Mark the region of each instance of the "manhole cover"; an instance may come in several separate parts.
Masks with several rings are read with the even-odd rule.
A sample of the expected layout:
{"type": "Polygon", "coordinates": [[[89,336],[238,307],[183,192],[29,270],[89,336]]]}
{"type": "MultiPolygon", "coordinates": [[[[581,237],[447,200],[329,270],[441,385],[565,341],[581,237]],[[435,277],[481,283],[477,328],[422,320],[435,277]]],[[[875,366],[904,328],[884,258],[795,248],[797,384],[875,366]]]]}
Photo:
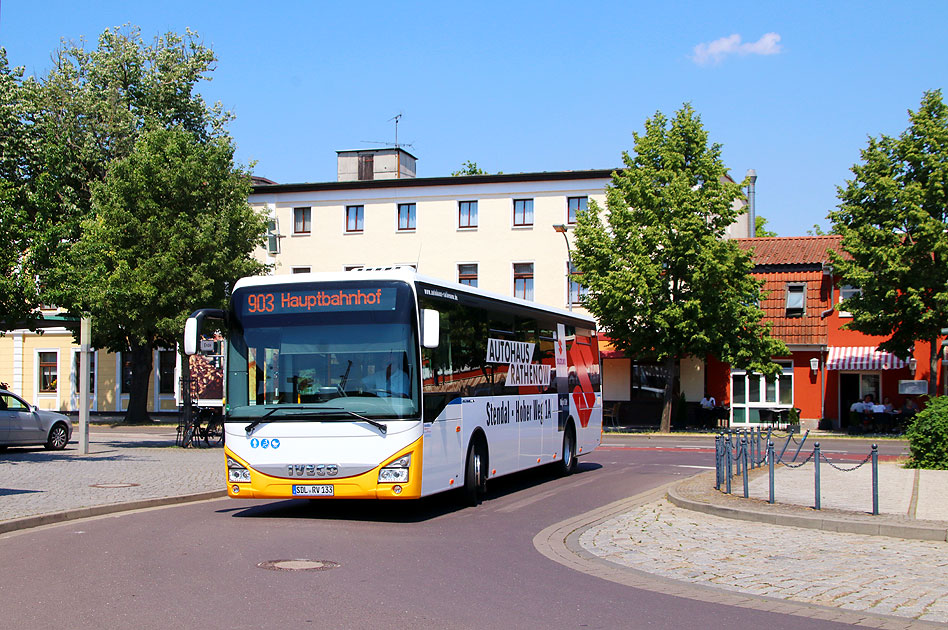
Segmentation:
{"type": "Polygon", "coordinates": [[[256,566],[266,569],[280,571],[323,571],[333,569],[341,565],[337,562],[326,560],[292,559],[280,560],[261,562],[256,566]]]}
{"type": "Polygon", "coordinates": [[[89,487],[98,488],[103,488],[107,489],[122,488],[136,487],[140,485],[136,483],[102,483],[98,484],[93,484],[89,487]]]}

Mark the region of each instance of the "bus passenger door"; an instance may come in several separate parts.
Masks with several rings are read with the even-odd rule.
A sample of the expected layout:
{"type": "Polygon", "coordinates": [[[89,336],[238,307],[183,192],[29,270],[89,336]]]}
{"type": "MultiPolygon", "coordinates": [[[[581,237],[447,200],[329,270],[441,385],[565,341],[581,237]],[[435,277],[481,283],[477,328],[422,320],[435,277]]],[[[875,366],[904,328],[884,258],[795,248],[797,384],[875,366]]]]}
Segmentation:
{"type": "Polygon", "coordinates": [[[464,484],[461,474],[464,461],[462,450],[463,431],[461,431],[462,409],[461,398],[456,398],[449,402],[432,422],[424,422],[422,494],[428,494],[464,484]],[[450,485],[453,478],[454,484],[450,485]]]}

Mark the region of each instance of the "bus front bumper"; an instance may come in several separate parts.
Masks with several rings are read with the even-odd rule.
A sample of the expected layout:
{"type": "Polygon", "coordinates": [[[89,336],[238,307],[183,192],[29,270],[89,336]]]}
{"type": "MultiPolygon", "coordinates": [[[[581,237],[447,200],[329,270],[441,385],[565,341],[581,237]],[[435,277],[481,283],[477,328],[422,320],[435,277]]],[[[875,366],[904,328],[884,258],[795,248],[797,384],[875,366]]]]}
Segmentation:
{"type": "Polygon", "coordinates": [[[420,438],[387,459],[370,471],[355,476],[340,478],[330,477],[302,478],[277,477],[259,472],[242,459],[234,454],[225,445],[225,468],[228,458],[249,472],[249,481],[233,481],[228,478],[227,487],[228,496],[234,498],[254,499],[269,498],[281,499],[294,498],[409,499],[421,497],[422,442],[420,438]],[[379,482],[380,470],[406,455],[411,455],[407,482],[379,482]]]}

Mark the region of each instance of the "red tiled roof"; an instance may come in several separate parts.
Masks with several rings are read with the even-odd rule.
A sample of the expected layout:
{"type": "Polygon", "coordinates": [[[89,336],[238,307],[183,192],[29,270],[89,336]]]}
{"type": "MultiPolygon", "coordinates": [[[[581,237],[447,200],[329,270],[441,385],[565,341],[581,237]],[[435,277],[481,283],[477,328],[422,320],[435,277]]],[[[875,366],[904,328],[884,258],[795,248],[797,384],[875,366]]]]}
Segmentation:
{"type": "Polygon", "coordinates": [[[837,235],[822,236],[788,237],[754,238],[734,239],[743,250],[754,250],[753,261],[755,265],[793,265],[826,263],[830,262],[829,251],[833,250],[843,252],[841,244],[842,237],[837,235]]]}
{"type": "Polygon", "coordinates": [[[830,307],[829,293],[831,285],[829,277],[818,271],[805,272],[775,272],[754,274],[757,278],[765,280],[762,289],[765,296],[759,305],[764,312],[764,320],[773,323],[771,334],[789,344],[827,344],[827,321],[821,317],[822,312],[830,307]],[[788,317],[786,313],[786,295],[788,283],[806,283],[806,306],[803,316],[788,317]]]}

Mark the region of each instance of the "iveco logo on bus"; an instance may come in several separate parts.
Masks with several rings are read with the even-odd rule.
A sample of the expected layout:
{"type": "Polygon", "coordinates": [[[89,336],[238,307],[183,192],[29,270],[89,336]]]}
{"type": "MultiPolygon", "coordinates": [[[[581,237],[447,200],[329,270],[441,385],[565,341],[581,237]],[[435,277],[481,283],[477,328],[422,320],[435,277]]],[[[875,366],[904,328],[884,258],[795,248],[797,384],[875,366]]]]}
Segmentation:
{"type": "Polygon", "coordinates": [[[286,469],[289,477],[317,477],[336,476],[338,473],[338,466],[334,464],[327,465],[323,464],[313,465],[315,464],[289,464],[286,469]]]}

